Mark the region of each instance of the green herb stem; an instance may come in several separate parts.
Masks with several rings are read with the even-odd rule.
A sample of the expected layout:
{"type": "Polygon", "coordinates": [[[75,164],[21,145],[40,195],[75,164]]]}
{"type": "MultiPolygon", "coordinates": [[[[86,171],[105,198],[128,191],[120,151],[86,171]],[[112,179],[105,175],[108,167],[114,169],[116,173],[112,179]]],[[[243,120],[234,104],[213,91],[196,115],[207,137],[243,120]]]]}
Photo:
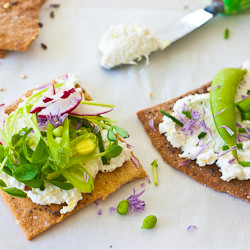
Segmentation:
{"type": "Polygon", "coordinates": [[[107,104],[100,103],[88,101],[81,101],[81,104],[91,105],[98,106],[107,107],[111,107],[111,108],[115,107],[115,105],[107,104]]]}
{"type": "Polygon", "coordinates": [[[158,166],[157,159],[156,159],[151,163],[153,175],[154,180],[154,184],[157,185],[158,185],[158,181],[157,168],[158,166]]]}
{"type": "Polygon", "coordinates": [[[224,39],[228,39],[229,37],[229,29],[227,27],[224,32],[224,39]]]}

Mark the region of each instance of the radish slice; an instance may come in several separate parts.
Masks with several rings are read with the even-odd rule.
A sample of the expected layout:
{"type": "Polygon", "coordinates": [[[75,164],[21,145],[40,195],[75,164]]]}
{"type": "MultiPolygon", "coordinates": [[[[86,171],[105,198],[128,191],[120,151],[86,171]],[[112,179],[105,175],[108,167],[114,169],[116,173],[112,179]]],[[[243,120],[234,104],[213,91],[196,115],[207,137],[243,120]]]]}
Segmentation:
{"type": "Polygon", "coordinates": [[[54,101],[49,105],[38,113],[38,117],[57,116],[59,112],[61,116],[62,115],[66,113],[68,113],[73,110],[78,106],[82,99],[82,93],[78,92],[80,91],[71,90],[65,91],[62,93],[60,93],[60,98],[56,100],[54,98],[54,101]],[[68,97],[65,98],[65,95],[66,96],[68,97]],[[64,98],[62,99],[63,96],[64,98]]]}
{"type": "Polygon", "coordinates": [[[52,85],[50,85],[48,89],[44,94],[44,96],[40,98],[36,104],[34,105],[30,111],[30,113],[35,113],[39,112],[43,109],[47,107],[49,104],[53,102],[55,93],[55,89],[54,84],[52,85]]]}
{"type": "Polygon", "coordinates": [[[4,120],[5,114],[5,106],[6,105],[2,104],[0,106],[0,128],[2,131],[4,126],[4,122],[5,118],[4,120]]]}
{"type": "Polygon", "coordinates": [[[84,104],[79,104],[75,109],[69,112],[69,114],[73,115],[84,116],[93,116],[100,115],[106,113],[107,113],[113,110],[113,108],[100,106],[84,104]]]}

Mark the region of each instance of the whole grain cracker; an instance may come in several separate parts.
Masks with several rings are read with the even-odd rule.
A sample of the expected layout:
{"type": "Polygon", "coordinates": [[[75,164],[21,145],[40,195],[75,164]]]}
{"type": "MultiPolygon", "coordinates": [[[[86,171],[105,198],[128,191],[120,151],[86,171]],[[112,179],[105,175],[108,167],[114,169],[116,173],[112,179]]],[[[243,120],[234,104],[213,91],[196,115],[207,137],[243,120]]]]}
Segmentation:
{"type": "Polygon", "coordinates": [[[38,12],[40,5],[40,0],[28,0],[16,1],[15,0],[16,4],[11,4],[13,1],[0,0],[0,50],[27,51],[29,46],[32,41],[38,37],[39,33],[38,16],[38,12]],[[5,9],[6,2],[10,3],[10,7],[5,9]]]}
{"type": "Polygon", "coordinates": [[[235,179],[228,182],[221,179],[221,173],[218,168],[216,164],[208,165],[204,167],[200,167],[195,161],[191,161],[189,164],[180,166],[178,165],[184,160],[178,155],[182,153],[181,149],[173,147],[163,134],[160,134],[158,127],[162,121],[163,115],[159,110],[164,110],[171,113],[174,105],[177,100],[185,96],[192,94],[196,94],[207,93],[210,83],[199,88],[189,92],[179,97],[158,105],[137,112],[137,116],[143,125],[146,132],[149,136],[154,147],[158,150],[165,162],[166,162],[173,167],[183,172],[200,183],[210,187],[217,191],[224,192],[230,194],[246,201],[250,202],[250,180],[243,181],[235,179]],[[149,126],[149,122],[150,118],[154,120],[155,131],[149,126]]]}
{"type": "MultiPolygon", "coordinates": [[[[134,161],[131,160],[124,162],[123,166],[118,168],[114,172],[101,173],[103,172],[98,173],[94,181],[94,191],[90,194],[82,194],[83,198],[78,203],[73,211],[65,214],[60,214],[60,210],[64,204],[59,205],[55,204],[49,205],[39,205],[34,203],[28,198],[25,199],[12,197],[2,191],[0,191],[1,196],[19,224],[28,240],[30,240],[55,224],[60,222],[74,213],[89,205],[98,199],[102,199],[104,200],[123,185],[134,180],[145,178],[146,174],[142,166],[139,162],[139,166],[135,165],[134,161]]],[[[6,107],[6,113],[10,113],[17,108],[19,103],[23,101],[21,96],[17,101],[6,107]]],[[[89,94],[83,89],[83,92],[86,100],[92,100],[89,94]]],[[[28,90],[24,96],[29,97],[33,92],[33,90],[28,90]]]]}

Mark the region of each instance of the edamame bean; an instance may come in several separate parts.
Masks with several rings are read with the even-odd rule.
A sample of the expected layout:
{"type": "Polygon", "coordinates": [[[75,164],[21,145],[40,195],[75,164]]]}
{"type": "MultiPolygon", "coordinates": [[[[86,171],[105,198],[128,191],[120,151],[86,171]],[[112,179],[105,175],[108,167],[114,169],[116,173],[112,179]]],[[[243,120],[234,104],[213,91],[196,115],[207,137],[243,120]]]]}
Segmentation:
{"type": "Polygon", "coordinates": [[[123,200],[118,204],[117,208],[117,212],[122,215],[123,215],[127,214],[128,208],[128,202],[127,200],[123,200]]]}
{"type": "Polygon", "coordinates": [[[143,222],[142,227],[142,228],[149,229],[153,228],[156,224],[157,222],[157,217],[153,215],[150,215],[146,217],[143,222]]]}

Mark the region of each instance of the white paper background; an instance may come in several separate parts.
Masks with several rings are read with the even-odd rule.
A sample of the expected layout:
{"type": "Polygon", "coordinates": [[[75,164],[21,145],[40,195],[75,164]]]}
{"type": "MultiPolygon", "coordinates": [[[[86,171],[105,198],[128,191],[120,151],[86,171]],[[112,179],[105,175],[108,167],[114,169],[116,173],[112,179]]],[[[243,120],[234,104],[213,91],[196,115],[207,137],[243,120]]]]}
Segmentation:
{"type": "Polygon", "coordinates": [[[151,144],[136,116],[136,111],[168,100],[210,81],[216,72],[223,67],[239,67],[245,59],[250,57],[250,11],[228,17],[220,16],[200,29],[172,45],[163,52],[154,53],[150,58],[152,63],[146,67],[143,61],[138,67],[131,66],[119,68],[111,71],[103,70],[99,65],[100,56],[97,50],[97,43],[100,37],[111,24],[125,24],[136,23],[149,27],[156,32],[194,9],[204,7],[210,1],[172,0],[131,0],[127,1],[115,0],[78,0],[70,1],[62,0],[60,8],[55,10],[55,19],[50,19],[49,14],[50,10],[44,6],[40,12],[40,20],[44,24],[39,37],[31,46],[28,53],[9,53],[7,58],[0,61],[0,86],[6,89],[0,93],[1,102],[9,104],[30,88],[48,81],[67,72],[77,73],[83,81],[83,85],[94,98],[100,102],[116,104],[116,108],[112,116],[118,119],[119,125],[127,129],[132,137],[128,141],[135,146],[135,152],[150,176],[152,176],[150,164],[155,158],[159,158],[159,187],[146,183],[146,191],[142,198],[147,202],[144,214],[121,216],[115,213],[109,214],[109,207],[117,205],[119,201],[128,197],[132,192],[132,186],[138,191],[143,190],[140,186],[141,181],[130,183],[111,196],[104,202],[99,202],[104,213],[101,217],[97,215],[97,207],[92,205],[49,230],[30,242],[26,240],[20,228],[16,223],[3,201],[0,199],[0,249],[110,249],[111,244],[113,249],[193,249],[248,249],[250,245],[249,228],[250,204],[225,194],[219,193],[199,184],[166,164],[151,144]],[[145,216],[154,213],[158,218],[157,226],[152,230],[142,230],[140,226],[145,216]],[[227,40],[224,39],[224,28],[229,28],[231,37],[227,40]],[[196,225],[198,229],[192,232],[186,232],[188,225],[196,225]],[[45,52],[40,46],[41,41],[49,47],[45,52]],[[29,78],[21,79],[20,74],[26,74],[29,78]],[[149,98],[150,91],[154,97],[149,98]]]}

